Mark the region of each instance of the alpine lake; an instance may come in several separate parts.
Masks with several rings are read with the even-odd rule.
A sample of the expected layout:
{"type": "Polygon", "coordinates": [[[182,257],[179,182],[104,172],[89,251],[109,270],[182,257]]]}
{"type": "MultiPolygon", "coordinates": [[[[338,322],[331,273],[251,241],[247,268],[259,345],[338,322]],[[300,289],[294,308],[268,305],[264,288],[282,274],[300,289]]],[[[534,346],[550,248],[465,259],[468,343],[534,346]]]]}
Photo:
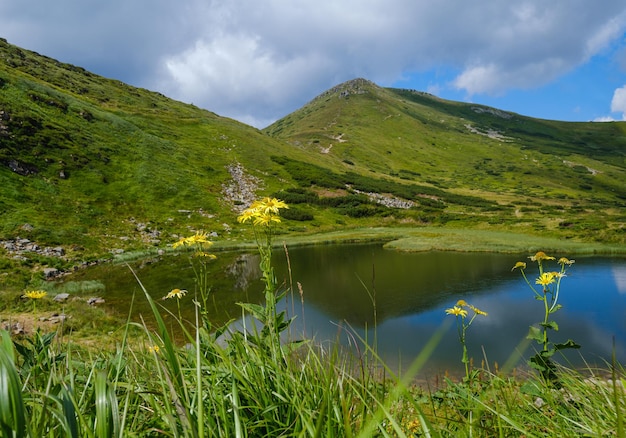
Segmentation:
{"type": "MultiPolygon", "coordinates": [[[[406,369],[437,331],[445,332],[420,374],[427,375],[462,372],[461,351],[454,317],[444,312],[462,299],[489,314],[477,317],[467,332],[468,351],[475,364],[492,369],[498,364],[523,365],[539,346],[526,339],[530,327],[543,320],[544,308],[518,270],[511,270],[517,261],[527,262],[526,273],[531,284],[541,290],[534,282],[538,275],[537,264],[528,259],[529,254],[466,253],[454,252],[402,252],[385,249],[381,243],[306,246],[274,250],[273,263],[277,280],[288,293],[279,305],[293,321],[286,335],[291,339],[309,338],[326,345],[337,343],[362,355],[363,347],[355,348],[355,339],[366,340],[393,371],[406,369]]],[[[576,259],[561,282],[559,302],[563,307],[551,316],[560,330],[550,333],[551,342],[564,342],[570,338],[582,346],[580,350],[569,350],[555,359],[572,367],[597,366],[607,369],[613,354],[619,362],[626,363],[626,257],[583,256],[576,259]]],[[[103,264],[80,271],[64,279],[65,283],[89,281],[98,285],[93,293],[103,298],[107,307],[120,316],[130,316],[133,321],[153,321],[152,313],[137,278],[154,299],[165,308],[162,313],[174,333],[181,331],[174,319],[180,314],[184,320],[195,321],[196,263],[186,252],[125,264],[103,264]],[[189,293],[181,299],[160,300],[174,288],[186,289],[189,293]]],[[[209,286],[207,310],[214,327],[235,319],[233,327],[244,326],[240,302],[263,303],[263,291],[258,255],[254,252],[216,252],[217,258],[206,265],[209,286]]],[[[545,263],[546,270],[556,271],[561,267],[552,261],[545,263]]],[[[559,258],[568,254],[549,254],[559,258]]]]}

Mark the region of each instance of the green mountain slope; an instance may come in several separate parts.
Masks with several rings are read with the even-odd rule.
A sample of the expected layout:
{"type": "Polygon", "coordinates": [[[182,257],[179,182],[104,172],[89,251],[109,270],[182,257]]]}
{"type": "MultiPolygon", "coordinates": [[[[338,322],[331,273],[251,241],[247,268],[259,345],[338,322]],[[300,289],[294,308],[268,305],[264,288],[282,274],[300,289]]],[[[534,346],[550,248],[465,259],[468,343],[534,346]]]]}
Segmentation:
{"type": "Polygon", "coordinates": [[[462,225],[480,224],[504,228],[521,228],[538,232],[547,230],[567,237],[582,236],[624,243],[626,194],[626,123],[570,123],[535,119],[479,105],[447,101],[417,91],[381,88],[361,78],[339,85],[317,97],[302,108],[266,128],[264,132],[293,146],[310,152],[309,161],[339,172],[357,173],[396,184],[422,187],[422,196],[412,198],[425,209],[433,207],[433,201],[443,201],[442,211],[446,219],[462,225]],[[475,202],[475,197],[492,203],[475,202]]]}
{"type": "Polygon", "coordinates": [[[259,196],[279,196],[291,204],[286,216],[285,232],[316,232],[345,227],[434,224],[461,227],[509,229],[583,239],[623,243],[626,199],[626,123],[562,123],[532,119],[486,107],[445,101],[419,92],[381,88],[365,80],[350,81],[327,91],[300,109],[261,131],[196,107],[171,100],[162,95],[94,75],[81,68],[59,62],[0,40],[0,241],[24,237],[43,246],[60,245],[80,258],[112,250],[162,245],[198,229],[216,233],[218,240],[245,238],[248,231],[236,223],[237,211],[259,196]]]}
{"type": "Polygon", "coordinates": [[[124,247],[140,240],[155,240],[157,231],[188,234],[192,228],[224,233],[224,224],[234,224],[237,205],[246,205],[259,194],[270,192],[278,187],[281,168],[268,158],[273,154],[289,155],[289,149],[253,128],[195,107],[177,102],[158,94],[99,77],[80,68],[65,64],[13,46],[1,41],[0,49],[0,232],[5,239],[18,235],[47,244],[76,244],[91,249],[124,247]]]}

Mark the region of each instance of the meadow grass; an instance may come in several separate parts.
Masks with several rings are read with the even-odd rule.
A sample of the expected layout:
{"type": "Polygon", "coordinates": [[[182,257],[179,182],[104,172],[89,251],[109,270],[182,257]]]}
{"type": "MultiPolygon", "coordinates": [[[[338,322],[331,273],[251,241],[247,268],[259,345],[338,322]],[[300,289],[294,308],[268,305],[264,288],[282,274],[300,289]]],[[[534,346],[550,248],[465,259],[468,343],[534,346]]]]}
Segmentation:
{"type": "MultiPolygon", "coordinates": [[[[437,387],[416,385],[416,378],[453,320],[447,319],[403,374],[394,374],[377,355],[376,343],[351,335],[356,350],[347,353],[335,344],[326,345],[289,335],[289,319],[285,312],[279,312],[276,305],[288,292],[278,287],[271,264],[273,223],[280,221],[270,206],[277,206],[273,199],[243,212],[241,222],[253,221],[265,291],[265,304],[241,303],[242,321],[216,326],[209,320],[205,309],[209,293],[204,263],[212,257],[204,251],[210,246],[205,234],[197,233],[176,243],[191,250],[197,282],[194,291],[171,290],[166,299],[192,299],[195,304],[195,321],[184,321],[172,314],[174,326],[164,323],[165,308],[158,304],[137,277],[141,290],[151,309],[150,321],[123,323],[115,347],[88,349],[66,336],[60,341],[58,331],[38,331],[20,338],[0,329],[0,432],[6,437],[98,437],[147,436],[186,437],[379,437],[604,436],[624,437],[625,369],[614,359],[602,369],[574,370],[555,363],[553,379],[531,371],[521,375],[467,366],[465,378],[458,381],[446,378],[437,387]]],[[[465,308],[482,313],[469,304],[459,302],[457,311],[446,312],[465,319],[465,308]]],[[[463,320],[462,347],[471,322],[463,320]]],[[[27,294],[34,303],[44,292],[27,294]]]]}
{"type": "Polygon", "coordinates": [[[380,374],[385,365],[375,354],[375,348],[359,341],[361,354],[356,355],[312,342],[285,342],[275,351],[270,337],[262,336],[263,326],[242,331],[228,326],[212,327],[203,317],[199,306],[195,325],[191,330],[182,321],[177,329],[185,333],[186,345],[175,344],[160,315],[162,311],[145,290],[145,298],[151,302],[157,329],[143,328],[143,336],[123,337],[116,347],[89,351],[71,342],[55,342],[55,333],[37,332],[25,339],[12,339],[6,331],[0,332],[0,407],[3,436],[30,437],[70,437],[166,436],[199,437],[261,436],[322,436],[326,437],[415,436],[453,437],[462,436],[624,436],[623,415],[626,405],[624,368],[608,362],[605,369],[574,370],[558,366],[559,388],[549,384],[535,374],[500,374],[479,368],[472,371],[472,379],[463,381],[446,380],[437,387],[417,386],[413,381],[439,341],[436,335],[403,375],[395,375],[389,370],[380,374]]]}

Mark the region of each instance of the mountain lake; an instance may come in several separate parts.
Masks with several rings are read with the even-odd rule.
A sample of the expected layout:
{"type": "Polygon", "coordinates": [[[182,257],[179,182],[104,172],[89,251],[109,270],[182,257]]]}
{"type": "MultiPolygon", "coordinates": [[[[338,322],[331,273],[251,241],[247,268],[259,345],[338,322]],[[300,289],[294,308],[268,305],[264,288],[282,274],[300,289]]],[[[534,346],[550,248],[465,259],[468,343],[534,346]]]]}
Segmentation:
{"type": "MultiPolygon", "coordinates": [[[[506,362],[522,365],[538,346],[525,339],[530,326],[541,321],[544,315],[543,302],[538,301],[518,270],[511,271],[517,261],[526,261],[528,279],[533,284],[538,275],[537,264],[528,259],[529,254],[434,252],[407,253],[384,249],[382,244],[339,244],[274,249],[275,276],[289,293],[279,307],[295,318],[289,330],[290,339],[311,338],[326,345],[336,342],[348,348],[354,348],[354,339],[362,338],[375,345],[379,355],[393,371],[405,370],[438,330],[446,331],[420,374],[427,375],[457,374],[462,371],[461,352],[454,317],[444,312],[461,298],[489,314],[485,317],[479,315],[467,332],[468,351],[476,365],[494,369],[496,362],[501,368],[506,362]]],[[[570,338],[582,346],[581,350],[570,350],[558,358],[559,362],[573,366],[598,365],[606,369],[614,350],[618,361],[626,363],[626,257],[583,256],[577,258],[562,280],[559,302],[564,307],[550,317],[558,323],[559,330],[550,334],[550,341],[563,342],[570,338]]],[[[141,288],[130,267],[152,297],[176,316],[180,310],[183,319],[194,321],[194,303],[195,274],[188,254],[168,255],[129,264],[104,264],[80,271],[64,279],[65,282],[96,281],[99,286],[93,293],[105,299],[105,306],[122,316],[130,314],[137,322],[141,313],[149,325],[153,318],[141,288]],[[160,299],[174,288],[186,289],[190,292],[178,302],[160,299]]],[[[242,325],[242,312],[237,302],[263,302],[263,286],[260,279],[259,256],[252,252],[216,252],[217,259],[208,263],[208,313],[215,326],[234,318],[236,327],[242,325]]],[[[174,317],[163,311],[164,317],[176,333],[174,317]]],[[[546,270],[555,271],[561,267],[552,261],[545,264],[546,270]]],[[[559,258],[568,254],[549,254],[559,258]]]]}

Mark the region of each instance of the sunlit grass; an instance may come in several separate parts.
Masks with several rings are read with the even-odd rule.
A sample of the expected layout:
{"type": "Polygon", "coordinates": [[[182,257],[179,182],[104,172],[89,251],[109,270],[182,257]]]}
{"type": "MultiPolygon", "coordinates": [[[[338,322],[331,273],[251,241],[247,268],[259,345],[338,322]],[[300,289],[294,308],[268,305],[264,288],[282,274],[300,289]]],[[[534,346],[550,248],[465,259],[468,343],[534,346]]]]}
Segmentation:
{"type": "MultiPolygon", "coordinates": [[[[613,359],[604,369],[573,370],[555,363],[554,370],[557,386],[535,374],[525,374],[471,367],[465,348],[465,334],[475,315],[487,315],[462,300],[446,312],[457,316],[466,374],[462,382],[446,378],[437,386],[416,386],[416,377],[453,322],[442,313],[442,325],[403,373],[396,375],[378,356],[376,342],[346,331],[355,348],[349,353],[333,343],[323,344],[289,335],[289,319],[275,307],[285,294],[274,278],[271,260],[275,225],[281,223],[278,213],[267,206],[287,207],[268,198],[255,208],[241,214],[242,222],[253,221],[265,289],[265,304],[240,303],[243,319],[237,324],[214,325],[206,313],[206,287],[202,266],[195,271],[197,281],[194,291],[171,290],[170,299],[195,301],[195,315],[191,325],[165,310],[136,276],[140,291],[141,299],[148,302],[150,311],[143,315],[142,324],[130,323],[130,314],[115,336],[115,345],[99,344],[97,350],[75,343],[60,330],[48,331],[37,330],[26,336],[16,337],[0,329],[0,428],[3,436],[26,437],[108,437],[131,436],[222,437],[271,436],[354,437],[389,436],[405,437],[512,436],[624,436],[625,369],[613,359]],[[467,308],[475,313],[466,322],[467,308]],[[171,317],[166,324],[164,314],[171,317]]],[[[181,245],[208,246],[205,234],[197,233],[190,238],[180,238],[181,245]]],[[[50,305],[44,291],[29,293],[43,305],[50,305]]]]}

